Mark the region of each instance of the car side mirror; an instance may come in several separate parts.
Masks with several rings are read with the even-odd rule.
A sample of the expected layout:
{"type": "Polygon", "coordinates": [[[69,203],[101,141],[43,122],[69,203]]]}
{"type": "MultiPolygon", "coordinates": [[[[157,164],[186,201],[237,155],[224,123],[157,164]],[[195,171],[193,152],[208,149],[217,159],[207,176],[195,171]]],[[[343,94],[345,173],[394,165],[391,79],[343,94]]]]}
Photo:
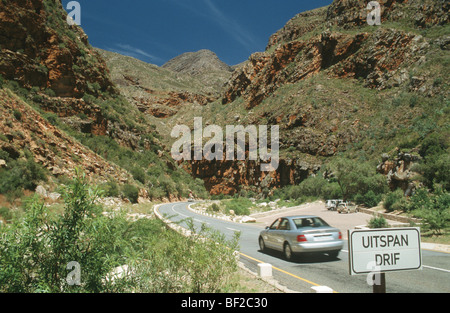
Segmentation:
{"type": "Polygon", "coordinates": [[[266,231],[267,230],[271,228],[268,226],[265,227],[266,231]]]}

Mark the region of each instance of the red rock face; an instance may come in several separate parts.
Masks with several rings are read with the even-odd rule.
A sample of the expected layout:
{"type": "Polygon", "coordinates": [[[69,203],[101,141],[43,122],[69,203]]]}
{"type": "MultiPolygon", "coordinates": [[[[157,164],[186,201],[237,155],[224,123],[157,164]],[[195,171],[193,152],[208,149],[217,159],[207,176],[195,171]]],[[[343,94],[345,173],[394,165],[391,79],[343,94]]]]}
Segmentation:
{"type": "Polygon", "coordinates": [[[297,184],[319,170],[321,165],[315,164],[310,164],[306,162],[297,160],[282,159],[276,171],[268,172],[261,171],[260,163],[256,161],[231,161],[227,160],[219,161],[216,160],[212,161],[203,160],[199,161],[193,161],[189,163],[182,163],[186,170],[196,177],[200,178],[204,181],[206,189],[213,195],[217,195],[221,194],[228,195],[234,195],[244,188],[259,193],[283,187],[284,186],[297,184]]]}
{"type": "Polygon", "coordinates": [[[99,98],[102,92],[116,94],[115,88],[110,80],[105,62],[101,58],[94,49],[89,46],[87,37],[78,26],[69,26],[65,21],[66,14],[59,1],[48,1],[38,0],[18,1],[6,0],[0,2],[0,74],[6,79],[15,81],[22,87],[30,89],[38,87],[42,99],[40,104],[43,111],[56,113],[60,117],[69,117],[81,114],[87,116],[90,120],[88,127],[84,127],[84,132],[89,132],[95,135],[103,135],[107,133],[108,124],[98,106],[87,104],[82,98],[86,93],[99,98]]]}
{"type": "Polygon", "coordinates": [[[242,96],[246,101],[246,108],[251,109],[260,104],[281,86],[287,83],[294,83],[326,70],[331,69],[328,74],[332,77],[352,77],[365,79],[368,87],[382,89],[386,88],[384,78],[386,72],[393,73],[407,62],[417,59],[417,42],[420,38],[412,34],[398,31],[383,30],[372,34],[362,33],[354,35],[326,32],[307,41],[295,41],[279,46],[271,53],[260,53],[252,55],[247,65],[233,74],[222,100],[222,104],[227,104],[242,96]]]}
{"type": "Polygon", "coordinates": [[[95,95],[100,90],[114,93],[114,88],[108,77],[108,73],[105,63],[99,56],[88,44],[87,37],[78,26],[70,26],[65,22],[65,13],[59,1],[54,1],[52,9],[46,7],[51,1],[45,4],[43,0],[5,0],[0,3],[0,73],[4,78],[17,81],[24,88],[38,87],[42,90],[49,88],[53,90],[56,96],[65,97],[80,98],[86,93],[95,95]],[[88,85],[98,86],[97,90],[92,90],[88,85]]]}
{"type": "Polygon", "coordinates": [[[126,172],[113,164],[107,162],[101,157],[68,136],[39,115],[35,110],[18,98],[10,95],[7,91],[0,89],[0,96],[2,100],[2,104],[0,107],[0,133],[4,135],[8,140],[0,140],[0,149],[9,153],[11,157],[16,158],[20,157],[20,152],[27,148],[33,154],[35,161],[43,165],[52,174],[56,176],[63,175],[69,177],[73,177],[75,173],[74,169],[78,167],[84,169],[87,177],[97,180],[101,179],[104,180],[111,178],[120,183],[124,183],[131,179],[130,175],[126,172]],[[20,121],[13,114],[13,112],[20,112],[20,121]]]}

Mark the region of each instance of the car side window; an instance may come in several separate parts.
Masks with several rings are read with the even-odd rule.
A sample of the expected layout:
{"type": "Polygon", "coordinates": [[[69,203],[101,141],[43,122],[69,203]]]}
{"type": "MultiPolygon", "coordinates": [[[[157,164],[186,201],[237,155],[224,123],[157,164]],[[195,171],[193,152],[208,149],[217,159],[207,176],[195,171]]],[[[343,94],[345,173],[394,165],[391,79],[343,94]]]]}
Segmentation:
{"type": "Polygon", "coordinates": [[[278,229],[279,224],[280,226],[281,219],[277,219],[277,220],[273,222],[273,223],[270,227],[271,230],[278,229]]]}
{"type": "Polygon", "coordinates": [[[280,223],[279,229],[282,230],[290,230],[289,221],[286,219],[282,219],[280,223]]]}

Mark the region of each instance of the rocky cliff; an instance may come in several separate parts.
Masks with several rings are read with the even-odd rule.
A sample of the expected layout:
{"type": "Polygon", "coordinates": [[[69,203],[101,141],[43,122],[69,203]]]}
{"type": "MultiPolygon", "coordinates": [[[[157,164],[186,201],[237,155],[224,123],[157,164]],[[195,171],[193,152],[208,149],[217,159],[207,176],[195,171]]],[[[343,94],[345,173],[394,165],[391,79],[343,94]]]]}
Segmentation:
{"type": "Polygon", "coordinates": [[[65,21],[67,15],[63,9],[59,0],[21,0],[17,1],[5,0],[0,3],[0,40],[1,44],[0,59],[0,74],[6,79],[17,81],[20,85],[26,88],[38,87],[41,91],[52,90],[55,96],[75,98],[81,98],[86,93],[96,95],[101,91],[115,93],[114,87],[108,76],[108,71],[105,63],[88,43],[88,37],[77,25],[70,26],[65,21]]]}
{"type": "MultiPolygon", "coordinates": [[[[429,52],[431,42],[416,32],[409,32],[399,29],[384,27],[366,28],[367,11],[364,1],[335,1],[325,10],[324,8],[300,14],[293,18],[285,27],[270,38],[266,52],[253,54],[245,66],[234,72],[227,85],[227,90],[222,100],[223,104],[231,103],[238,97],[244,97],[247,110],[257,106],[281,86],[286,84],[295,83],[325,70],[329,77],[350,77],[363,80],[367,87],[381,89],[397,86],[403,82],[401,71],[417,64],[417,62],[429,52]]],[[[429,1],[425,4],[418,5],[423,1],[410,1],[407,6],[401,1],[386,1],[381,3],[383,10],[383,23],[395,23],[400,21],[415,22],[417,28],[448,24],[448,2],[440,1],[429,1]]]]}
{"type": "Polygon", "coordinates": [[[106,61],[110,69],[113,82],[127,99],[138,107],[140,111],[159,119],[164,119],[176,115],[183,107],[198,106],[204,106],[219,98],[223,85],[231,75],[230,67],[218,59],[214,53],[206,49],[195,53],[186,53],[171,60],[161,67],[143,62],[133,58],[102,50],[96,49],[106,61]]]}
{"type": "MultiPolygon", "coordinates": [[[[428,120],[434,119],[424,103],[433,103],[442,108],[440,101],[448,96],[446,87],[439,83],[445,79],[445,66],[435,66],[439,62],[448,62],[449,37],[448,26],[448,2],[439,0],[421,1],[380,1],[382,13],[380,26],[367,26],[367,5],[364,1],[336,0],[330,6],[298,14],[270,38],[265,52],[254,53],[244,65],[236,69],[227,83],[221,102],[231,112],[242,112],[232,119],[228,118],[228,123],[260,124],[265,123],[280,126],[281,148],[285,153],[278,171],[269,175],[261,175],[253,170],[251,166],[236,162],[196,162],[192,167],[193,174],[204,179],[209,189],[216,193],[220,190],[232,193],[248,186],[261,191],[265,186],[279,187],[300,182],[301,178],[317,172],[321,165],[340,153],[355,154],[359,151],[371,159],[379,159],[386,145],[402,143],[395,133],[407,125],[415,130],[421,116],[428,120]]],[[[406,189],[409,183],[406,178],[400,183],[396,177],[403,175],[402,166],[393,166],[389,178],[392,188],[401,187],[406,189]]],[[[411,130],[406,137],[426,136],[426,132],[411,130]]],[[[437,124],[443,123],[442,117],[436,116],[437,124]]]]}
{"type": "MultiPolygon", "coordinates": [[[[181,164],[195,178],[201,178],[211,193],[233,195],[244,189],[266,194],[276,188],[299,183],[337,156],[344,155],[355,160],[371,160],[380,163],[379,170],[389,178],[392,187],[409,188],[411,166],[404,157],[410,154],[406,149],[416,149],[431,132],[443,132],[448,122],[448,53],[450,38],[448,27],[448,2],[439,0],[380,1],[382,13],[380,26],[368,26],[366,20],[368,11],[363,1],[337,0],[327,7],[297,14],[281,29],[270,37],[265,51],[251,55],[247,62],[231,68],[208,50],[184,54],[159,67],[131,58],[91,47],[81,28],[67,25],[60,0],[0,1],[0,80],[6,87],[2,125],[2,150],[14,152],[29,148],[35,155],[35,159],[56,175],[76,165],[91,166],[90,175],[103,173],[98,169],[110,166],[86,151],[80,152],[83,160],[68,151],[83,149],[62,132],[62,141],[27,124],[37,114],[46,118],[39,124],[45,130],[60,126],[104,157],[120,163],[154,195],[161,197],[187,192],[184,174],[166,175],[178,169],[167,153],[173,141],[169,134],[173,126],[183,124],[191,126],[195,116],[203,116],[204,125],[280,125],[280,165],[275,172],[261,172],[258,161],[194,161],[181,164]],[[24,125],[7,123],[14,113],[26,117],[24,125]],[[379,160],[382,154],[398,150],[398,160],[379,160]],[[127,148],[121,156],[116,152],[123,147],[127,148]],[[60,155],[54,147],[62,143],[60,155]]],[[[106,171],[107,175],[122,183],[125,179],[119,169],[115,173],[106,171]]]]}
{"type": "Polygon", "coordinates": [[[16,159],[22,156],[24,150],[30,151],[34,157],[34,160],[48,170],[51,175],[55,177],[73,177],[75,174],[75,168],[83,169],[89,178],[93,181],[104,181],[112,179],[120,183],[124,183],[133,181],[131,175],[117,165],[109,162],[75,140],[43,118],[40,114],[21,99],[8,90],[4,90],[0,89],[0,96],[2,100],[2,104],[0,107],[0,132],[2,135],[0,142],[0,151],[6,151],[11,159],[16,159]]]}
{"type": "MultiPolygon", "coordinates": [[[[24,156],[43,167],[57,182],[64,182],[65,177],[73,175],[75,167],[79,167],[97,183],[111,182],[119,185],[127,183],[138,187],[146,198],[187,197],[191,184],[201,192],[201,188],[183,172],[177,176],[177,183],[165,173],[182,170],[176,169],[173,161],[167,156],[155,126],[146,114],[142,113],[139,106],[127,99],[116,86],[101,53],[90,46],[87,35],[76,25],[70,26],[66,21],[67,14],[63,8],[60,0],[0,0],[0,87],[1,119],[0,154],[14,165],[24,156]],[[156,167],[159,174],[153,174],[156,167]],[[178,189],[171,188],[176,184],[178,189]]],[[[21,172],[11,167],[2,165],[1,171],[17,181],[15,174],[21,172]]],[[[183,101],[188,101],[189,95],[173,92],[183,101]]],[[[197,100],[203,105],[206,98],[197,100]]]]}

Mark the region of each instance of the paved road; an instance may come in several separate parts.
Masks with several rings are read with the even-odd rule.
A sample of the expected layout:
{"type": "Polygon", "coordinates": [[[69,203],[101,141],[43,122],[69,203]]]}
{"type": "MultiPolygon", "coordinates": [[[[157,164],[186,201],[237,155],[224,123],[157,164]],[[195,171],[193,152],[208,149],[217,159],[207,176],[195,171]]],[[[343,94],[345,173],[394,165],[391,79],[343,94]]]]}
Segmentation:
{"type": "MultiPolygon", "coordinates": [[[[253,271],[257,272],[257,264],[262,262],[272,264],[274,277],[282,285],[294,291],[309,292],[311,287],[316,285],[327,286],[337,292],[346,293],[372,293],[372,287],[367,284],[365,275],[359,276],[349,276],[348,271],[348,262],[347,241],[336,260],[331,260],[324,255],[306,256],[294,261],[285,261],[280,253],[276,252],[262,253],[259,249],[257,240],[259,233],[265,226],[264,222],[251,225],[235,223],[197,214],[188,209],[189,203],[164,204],[159,208],[159,212],[173,221],[181,221],[187,218],[192,218],[195,226],[200,227],[202,223],[225,234],[230,239],[236,231],[241,232],[240,243],[241,261],[253,271]]],[[[421,271],[395,272],[386,274],[386,288],[388,293],[400,292],[405,293],[450,293],[450,254],[446,253],[422,250],[422,258],[424,267],[421,271]]],[[[324,218],[333,226],[333,222],[324,218]]],[[[181,226],[187,226],[182,221],[181,226]]],[[[272,216],[272,220],[276,218],[272,216]]]]}

